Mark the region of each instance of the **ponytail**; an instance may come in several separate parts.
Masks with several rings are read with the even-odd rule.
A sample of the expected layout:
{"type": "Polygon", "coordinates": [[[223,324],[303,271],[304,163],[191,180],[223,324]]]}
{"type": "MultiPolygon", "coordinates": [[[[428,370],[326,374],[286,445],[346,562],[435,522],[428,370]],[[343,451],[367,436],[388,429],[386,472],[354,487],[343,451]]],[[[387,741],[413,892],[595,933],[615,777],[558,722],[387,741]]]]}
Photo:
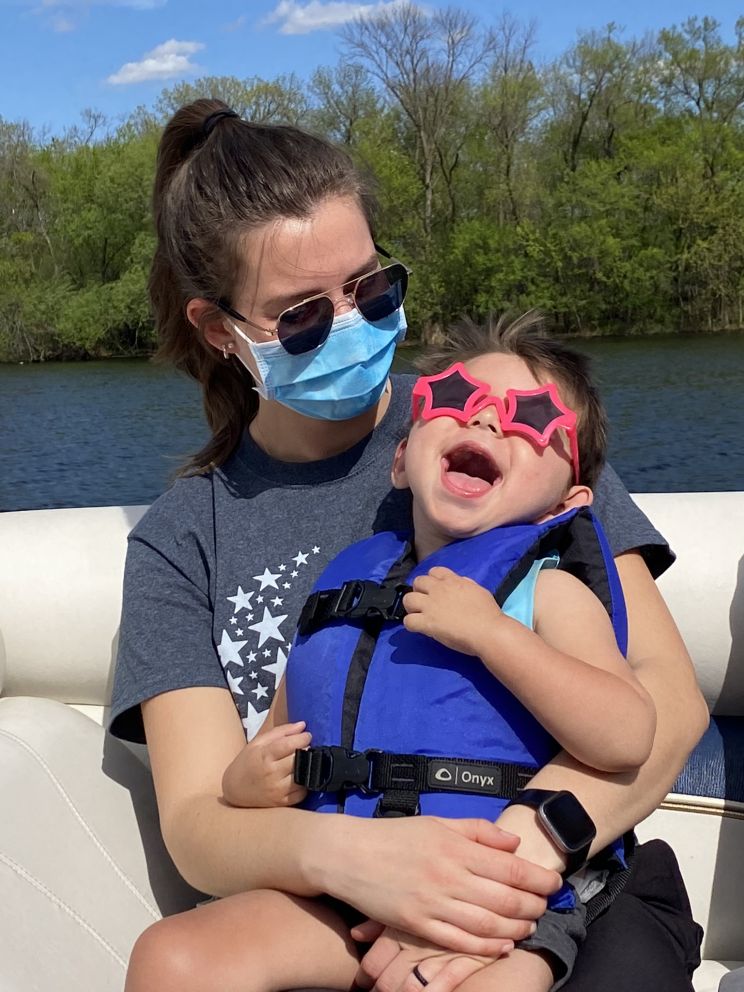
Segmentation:
{"type": "Polygon", "coordinates": [[[376,202],[346,153],[324,140],[299,129],[282,125],[254,124],[241,119],[219,99],[199,99],[177,111],[166,126],[159,145],[153,200],[157,245],[150,272],[149,293],[159,339],[156,361],[168,362],[201,384],[206,418],[212,434],[208,443],[188,461],[178,474],[200,474],[224,463],[239,445],[245,428],[259,410],[253,377],[237,359],[227,360],[203,338],[203,324],[221,315],[217,306],[206,311],[199,327],[192,326],[185,313],[190,299],[233,299],[234,290],[246,280],[241,248],[246,233],[273,220],[285,217],[306,218],[329,196],[356,198],[372,229],[376,202]]]}

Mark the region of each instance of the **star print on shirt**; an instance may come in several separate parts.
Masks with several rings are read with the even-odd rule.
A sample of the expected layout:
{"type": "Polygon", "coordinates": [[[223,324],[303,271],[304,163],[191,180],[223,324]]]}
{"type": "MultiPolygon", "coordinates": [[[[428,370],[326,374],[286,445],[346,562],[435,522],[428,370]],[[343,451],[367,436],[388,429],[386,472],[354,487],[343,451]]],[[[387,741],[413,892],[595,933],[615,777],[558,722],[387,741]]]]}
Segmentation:
{"type": "Polygon", "coordinates": [[[227,599],[234,604],[234,608],[233,613],[238,613],[240,609],[250,609],[251,605],[251,600],[254,594],[252,591],[247,593],[243,591],[241,586],[238,586],[238,590],[236,596],[228,596],[227,599]]]}
{"type": "Polygon", "coordinates": [[[227,631],[223,630],[221,641],[217,649],[223,668],[231,663],[236,664],[242,667],[244,663],[239,654],[240,650],[248,641],[232,641],[227,631]]]}
{"type": "Polygon", "coordinates": [[[261,582],[260,591],[263,591],[267,586],[269,587],[278,588],[276,581],[279,577],[279,573],[273,573],[266,567],[262,575],[257,575],[253,576],[254,580],[261,582]]]}
{"type": "Polygon", "coordinates": [[[216,618],[215,633],[219,656],[225,672],[225,684],[230,690],[248,738],[253,737],[262,725],[276,691],[284,676],[293,632],[286,628],[287,621],[295,622],[295,614],[301,606],[300,598],[309,594],[314,574],[319,571],[325,558],[323,546],[307,542],[307,551],[296,545],[277,549],[274,557],[241,564],[242,571],[230,578],[218,595],[224,614],[216,618]],[[253,583],[248,592],[237,581],[246,582],[253,583]]]}
{"type": "Polygon", "coordinates": [[[257,631],[259,635],[258,647],[260,648],[268,639],[275,639],[281,642],[285,641],[284,635],[279,632],[279,627],[283,621],[287,618],[287,615],[273,616],[265,606],[262,620],[258,623],[251,625],[249,629],[257,631]]]}
{"type": "Polygon", "coordinates": [[[265,720],[269,710],[267,709],[259,713],[249,701],[247,704],[247,715],[242,721],[246,734],[247,739],[250,740],[255,736],[265,720]]]}
{"type": "Polygon", "coordinates": [[[262,666],[262,670],[272,673],[274,676],[274,688],[277,688],[285,671],[287,662],[287,656],[281,648],[278,648],[276,656],[277,660],[271,664],[262,666]]]}

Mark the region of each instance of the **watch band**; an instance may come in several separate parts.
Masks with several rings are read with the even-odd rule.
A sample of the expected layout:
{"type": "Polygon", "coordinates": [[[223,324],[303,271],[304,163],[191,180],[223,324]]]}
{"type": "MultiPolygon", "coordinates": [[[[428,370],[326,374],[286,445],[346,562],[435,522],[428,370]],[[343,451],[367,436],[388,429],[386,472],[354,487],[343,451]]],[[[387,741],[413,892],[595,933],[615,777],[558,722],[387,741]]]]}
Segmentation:
{"type": "Polygon", "coordinates": [[[563,876],[571,875],[585,864],[592,843],[597,832],[593,822],[577,798],[568,791],[555,791],[536,789],[525,789],[507,805],[524,805],[537,810],[539,824],[559,851],[566,856],[566,865],[563,876]]]}

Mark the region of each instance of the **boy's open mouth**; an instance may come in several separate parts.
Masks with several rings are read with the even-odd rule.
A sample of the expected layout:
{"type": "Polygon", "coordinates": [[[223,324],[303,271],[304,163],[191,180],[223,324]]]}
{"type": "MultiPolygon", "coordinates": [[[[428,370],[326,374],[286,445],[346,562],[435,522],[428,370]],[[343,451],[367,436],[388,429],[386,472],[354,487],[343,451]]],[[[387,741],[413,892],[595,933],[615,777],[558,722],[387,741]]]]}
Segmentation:
{"type": "Polygon", "coordinates": [[[480,446],[470,443],[463,443],[450,450],[442,457],[442,475],[445,486],[458,495],[471,496],[481,496],[490,490],[503,477],[492,456],[480,446]]]}

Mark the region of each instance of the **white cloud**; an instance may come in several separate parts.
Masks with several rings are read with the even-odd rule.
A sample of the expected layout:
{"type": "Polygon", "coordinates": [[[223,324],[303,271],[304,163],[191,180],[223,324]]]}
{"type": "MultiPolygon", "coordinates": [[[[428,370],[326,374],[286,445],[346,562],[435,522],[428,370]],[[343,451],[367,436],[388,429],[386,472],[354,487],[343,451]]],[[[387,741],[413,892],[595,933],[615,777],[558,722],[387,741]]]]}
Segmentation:
{"type": "Polygon", "coordinates": [[[87,16],[93,8],[108,7],[115,7],[146,11],[166,6],[167,0],[0,0],[0,6],[16,6],[30,8],[31,13],[40,18],[46,26],[59,33],[66,33],[76,29],[83,18],[87,16]]]}
{"type": "Polygon", "coordinates": [[[205,46],[201,43],[171,39],[144,54],[140,61],[126,63],[116,72],[107,78],[107,82],[114,85],[127,85],[150,80],[169,79],[193,73],[198,70],[198,66],[190,61],[190,57],[205,46]]]}
{"type": "Polygon", "coordinates": [[[276,7],[261,23],[266,24],[280,23],[279,33],[293,35],[305,34],[320,30],[334,29],[356,18],[374,15],[398,6],[406,0],[381,0],[371,3],[340,2],[342,0],[310,0],[305,4],[292,0],[280,0],[276,7]]]}
{"type": "Polygon", "coordinates": [[[223,26],[223,30],[230,33],[241,29],[245,24],[247,20],[247,16],[244,14],[238,17],[233,21],[228,23],[223,26]]]}

